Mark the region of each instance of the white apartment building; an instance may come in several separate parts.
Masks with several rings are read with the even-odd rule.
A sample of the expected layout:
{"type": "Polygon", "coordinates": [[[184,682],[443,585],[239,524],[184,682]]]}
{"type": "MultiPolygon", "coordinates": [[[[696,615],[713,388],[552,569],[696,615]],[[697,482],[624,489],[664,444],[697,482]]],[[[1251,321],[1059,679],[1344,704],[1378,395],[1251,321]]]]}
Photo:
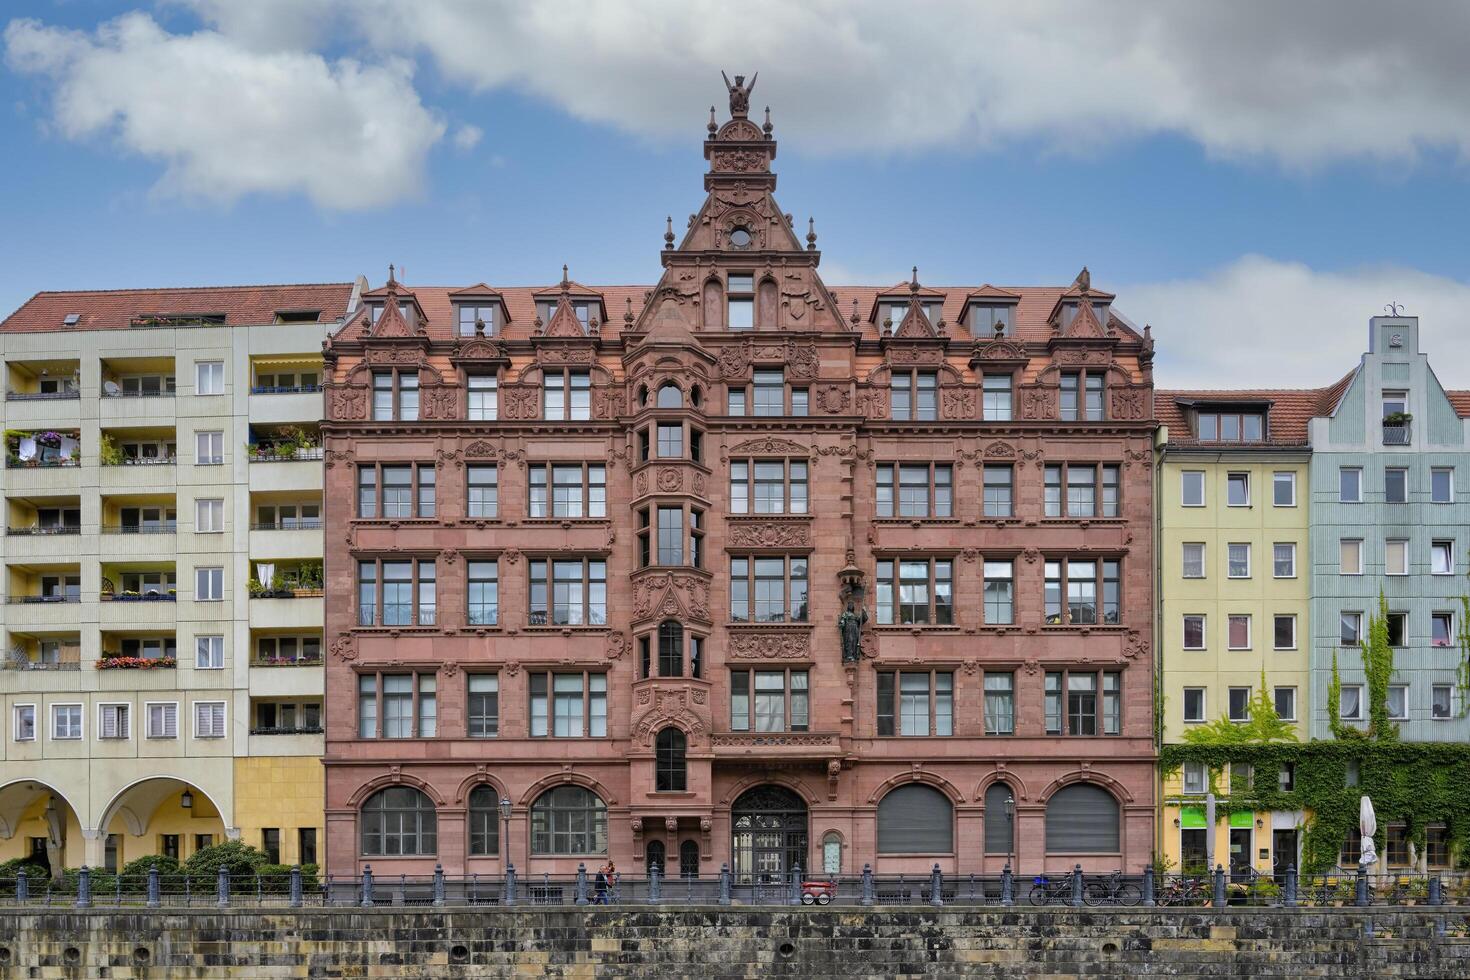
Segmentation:
{"type": "Polygon", "coordinates": [[[6,727],[0,745],[0,860],[48,852],[67,866],[115,867],[160,852],[183,859],[207,844],[239,838],[288,863],[316,861],[322,836],[322,557],[321,342],[357,303],[358,283],[312,285],[39,293],[0,324],[5,392],[4,534],[0,539],[4,602],[0,606],[0,684],[6,727]]]}

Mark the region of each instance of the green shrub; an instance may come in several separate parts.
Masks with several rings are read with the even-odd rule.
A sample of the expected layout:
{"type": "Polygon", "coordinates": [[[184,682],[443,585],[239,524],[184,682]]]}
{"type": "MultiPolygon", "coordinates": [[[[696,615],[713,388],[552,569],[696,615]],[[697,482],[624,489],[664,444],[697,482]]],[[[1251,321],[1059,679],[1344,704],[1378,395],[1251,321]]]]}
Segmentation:
{"type": "Polygon", "coordinates": [[[267,863],[266,855],[257,849],[238,841],[227,841],[199,849],[184,862],[183,870],[193,878],[214,878],[218,873],[219,868],[223,867],[233,876],[254,875],[258,869],[267,863]]]}
{"type": "Polygon", "coordinates": [[[28,878],[34,881],[38,875],[49,877],[50,869],[45,859],[34,855],[25,855],[27,856],[10,859],[0,864],[0,878],[7,879],[15,877],[16,873],[20,868],[24,867],[28,878]]]}
{"type": "Polygon", "coordinates": [[[179,876],[183,874],[183,867],[177,859],[169,856],[161,855],[150,855],[135,859],[126,863],[121,869],[120,874],[125,877],[147,876],[151,867],[158,866],[160,875],[164,877],[179,876]]]}

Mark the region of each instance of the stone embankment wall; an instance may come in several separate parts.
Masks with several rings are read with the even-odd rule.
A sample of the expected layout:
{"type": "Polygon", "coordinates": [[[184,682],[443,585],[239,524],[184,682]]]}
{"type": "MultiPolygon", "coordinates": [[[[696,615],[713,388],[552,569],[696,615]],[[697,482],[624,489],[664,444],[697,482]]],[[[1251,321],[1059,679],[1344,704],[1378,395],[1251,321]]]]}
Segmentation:
{"type": "Polygon", "coordinates": [[[130,911],[0,910],[0,980],[79,978],[171,980],[175,978],[600,978],[686,977],[713,980],[778,977],[833,978],[1076,977],[1437,978],[1470,976],[1470,915],[1463,910],[1241,910],[903,909],[623,908],[606,909],[374,910],[231,911],[195,910],[130,911]]]}

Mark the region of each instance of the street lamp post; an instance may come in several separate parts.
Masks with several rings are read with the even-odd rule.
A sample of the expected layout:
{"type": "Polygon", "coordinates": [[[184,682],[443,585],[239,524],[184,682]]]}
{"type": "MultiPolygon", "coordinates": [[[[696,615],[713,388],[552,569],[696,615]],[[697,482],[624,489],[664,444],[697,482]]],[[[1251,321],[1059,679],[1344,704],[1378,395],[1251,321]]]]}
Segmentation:
{"type": "Polygon", "coordinates": [[[502,820],[502,829],[501,842],[502,862],[504,867],[509,867],[510,861],[510,837],[509,833],[510,821],[513,809],[513,802],[507,797],[502,797],[499,803],[499,809],[502,820]]]}
{"type": "Polygon", "coordinates": [[[1004,803],[1005,816],[1008,827],[1008,860],[1011,864],[1013,873],[1017,870],[1012,859],[1015,855],[1015,836],[1014,819],[1015,801],[1013,795],[1008,795],[1004,803]]]}

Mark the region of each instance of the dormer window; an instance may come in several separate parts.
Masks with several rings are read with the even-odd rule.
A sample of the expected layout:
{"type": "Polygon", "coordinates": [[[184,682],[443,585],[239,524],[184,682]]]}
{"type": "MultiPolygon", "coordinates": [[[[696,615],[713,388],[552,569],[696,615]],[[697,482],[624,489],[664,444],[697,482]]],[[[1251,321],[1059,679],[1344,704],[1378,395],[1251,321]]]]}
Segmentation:
{"type": "MultiPolygon", "coordinates": [[[[406,322],[412,327],[413,322],[413,307],[411,303],[405,302],[400,302],[399,307],[400,312],[406,322]]],[[[382,314],[384,308],[384,304],[380,302],[370,304],[371,318],[373,324],[377,324],[382,314]]]]}
{"type": "Polygon", "coordinates": [[[1264,437],[1264,418],[1261,412],[1218,411],[1200,411],[1197,415],[1196,433],[1199,441],[1220,442],[1262,442],[1264,437]]]}
{"type": "Polygon", "coordinates": [[[754,313],[754,276],[749,273],[729,273],[727,280],[727,322],[729,330],[753,331],[754,313]]]}
{"type": "Polygon", "coordinates": [[[280,324],[290,324],[313,323],[318,322],[321,310],[277,310],[275,323],[280,324]]]}
{"type": "Polygon", "coordinates": [[[471,304],[460,304],[456,307],[459,336],[475,336],[477,332],[477,323],[483,323],[483,333],[487,336],[493,336],[499,332],[496,318],[497,306],[492,303],[483,305],[471,304]]]}
{"type": "MultiPolygon", "coordinates": [[[[592,301],[572,301],[570,304],[575,315],[582,326],[585,332],[589,325],[594,304],[592,301]]],[[[557,300],[537,301],[537,313],[543,325],[549,324],[555,313],[559,304],[557,300]]],[[[487,325],[491,322],[487,319],[487,325]]]]}
{"type": "MultiPolygon", "coordinates": [[[[880,326],[886,325],[896,331],[908,314],[909,303],[905,301],[900,303],[888,303],[883,305],[882,319],[880,326]]],[[[937,325],[940,319],[943,305],[942,300],[923,301],[920,306],[931,325],[937,325]]]]}
{"type": "MultiPolygon", "coordinates": [[[[1079,302],[1074,300],[1063,303],[1061,313],[1061,326],[1064,330],[1070,326],[1079,309],[1079,302]]],[[[1106,326],[1110,314],[1108,304],[1100,302],[1091,304],[1092,312],[1100,325],[1106,326]]]]}
{"type": "Polygon", "coordinates": [[[970,331],[972,336],[978,337],[1011,336],[1013,329],[1013,306],[1009,304],[987,303],[973,303],[970,309],[970,331]]]}

